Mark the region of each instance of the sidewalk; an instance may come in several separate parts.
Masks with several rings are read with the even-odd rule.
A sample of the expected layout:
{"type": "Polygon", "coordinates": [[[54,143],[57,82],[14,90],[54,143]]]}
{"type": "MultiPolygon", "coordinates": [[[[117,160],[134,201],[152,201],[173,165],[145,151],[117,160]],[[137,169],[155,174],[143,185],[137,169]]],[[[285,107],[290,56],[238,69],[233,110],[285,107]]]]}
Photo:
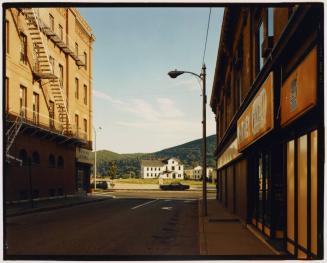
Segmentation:
{"type": "Polygon", "coordinates": [[[255,236],[245,225],[240,222],[236,216],[230,213],[215,199],[209,199],[207,202],[207,217],[202,217],[202,201],[199,201],[199,231],[200,253],[201,255],[205,255],[228,256],[242,258],[241,256],[247,256],[245,257],[253,256],[253,258],[261,257],[266,258],[273,258],[280,257],[279,253],[266,243],[255,236]]]}
{"type": "Polygon", "coordinates": [[[27,201],[28,202],[9,204],[5,204],[6,214],[7,217],[15,216],[32,213],[51,210],[67,207],[75,206],[88,203],[102,201],[110,197],[103,197],[92,195],[71,195],[71,196],[52,198],[54,199],[38,200],[33,200],[33,208],[31,202],[27,201]]]}

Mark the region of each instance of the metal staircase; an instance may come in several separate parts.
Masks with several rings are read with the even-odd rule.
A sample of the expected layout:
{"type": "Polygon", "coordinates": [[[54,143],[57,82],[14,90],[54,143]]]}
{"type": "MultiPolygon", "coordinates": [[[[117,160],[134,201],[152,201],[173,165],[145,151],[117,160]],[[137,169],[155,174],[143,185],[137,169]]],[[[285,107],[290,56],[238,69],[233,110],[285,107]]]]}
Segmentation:
{"type": "Polygon", "coordinates": [[[42,23],[39,18],[36,8],[23,8],[22,11],[24,15],[26,21],[29,34],[31,39],[33,43],[33,47],[35,56],[35,62],[33,66],[33,72],[36,78],[40,80],[49,80],[49,92],[52,96],[55,104],[59,113],[59,120],[62,125],[62,132],[65,134],[72,134],[72,129],[68,110],[67,105],[67,101],[66,97],[64,93],[62,80],[55,74],[53,66],[50,61],[50,57],[47,48],[46,42],[42,33],[41,34],[42,27],[42,23]]]}
{"type": "MultiPolygon", "coordinates": [[[[18,116],[10,127],[7,129],[6,134],[7,141],[6,148],[6,157],[9,158],[7,157],[11,158],[10,154],[9,153],[11,146],[12,146],[15,139],[18,134],[23,122],[23,118],[22,116],[18,116]]],[[[8,120],[6,121],[7,125],[9,125],[10,121],[8,120]]]]}

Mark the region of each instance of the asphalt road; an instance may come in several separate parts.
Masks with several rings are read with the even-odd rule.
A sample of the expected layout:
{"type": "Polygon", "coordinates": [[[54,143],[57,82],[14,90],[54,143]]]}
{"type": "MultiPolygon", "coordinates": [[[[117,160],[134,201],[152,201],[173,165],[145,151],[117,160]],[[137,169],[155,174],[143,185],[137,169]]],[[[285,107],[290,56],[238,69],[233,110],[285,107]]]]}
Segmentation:
{"type": "Polygon", "coordinates": [[[126,198],[122,197],[85,205],[9,218],[8,217],[5,230],[6,236],[6,255],[50,255],[59,256],[72,255],[76,256],[83,255],[199,255],[198,226],[198,203],[197,199],[179,197],[179,199],[170,199],[168,194],[167,198],[157,199],[126,198]]]}

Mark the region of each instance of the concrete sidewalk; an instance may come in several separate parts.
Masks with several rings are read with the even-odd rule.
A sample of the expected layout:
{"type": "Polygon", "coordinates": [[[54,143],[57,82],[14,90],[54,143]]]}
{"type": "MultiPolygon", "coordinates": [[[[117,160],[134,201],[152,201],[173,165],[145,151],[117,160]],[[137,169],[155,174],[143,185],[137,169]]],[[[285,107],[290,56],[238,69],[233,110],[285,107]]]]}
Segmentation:
{"type": "Polygon", "coordinates": [[[92,195],[74,195],[58,197],[50,199],[42,200],[34,200],[32,205],[30,201],[25,202],[5,204],[5,216],[9,217],[39,212],[58,209],[68,207],[80,205],[93,202],[97,202],[102,201],[111,197],[107,197],[92,195]]]}
{"type": "Polygon", "coordinates": [[[261,240],[256,236],[243,224],[239,220],[236,216],[230,213],[215,199],[207,200],[208,215],[205,217],[202,216],[202,201],[199,201],[199,229],[200,255],[210,255],[242,258],[242,256],[256,258],[260,257],[265,258],[276,258],[281,257],[281,255],[263,240],[261,240]]]}

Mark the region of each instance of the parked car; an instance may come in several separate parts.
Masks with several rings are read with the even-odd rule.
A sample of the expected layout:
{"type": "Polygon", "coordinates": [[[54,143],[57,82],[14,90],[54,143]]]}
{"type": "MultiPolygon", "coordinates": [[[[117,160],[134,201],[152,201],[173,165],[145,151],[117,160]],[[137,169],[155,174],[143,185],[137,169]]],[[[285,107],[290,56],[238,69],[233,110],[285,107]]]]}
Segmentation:
{"type": "MultiPolygon", "coordinates": [[[[108,189],[108,183],[105,181],[97,181],[96,186],[97,189],[108,189]]],[[[90,186],[90,188],[94,188],[94,183],[91,183],[90,186]]]]}
{"type": "Polygon", "coordinates": [[[160,185],[160,189],[163,190],[186,190],[190,188],[190,186],[188,185],[184,185],[180,183],[169,183],[171,184],[164,185],[160,185]]]}

